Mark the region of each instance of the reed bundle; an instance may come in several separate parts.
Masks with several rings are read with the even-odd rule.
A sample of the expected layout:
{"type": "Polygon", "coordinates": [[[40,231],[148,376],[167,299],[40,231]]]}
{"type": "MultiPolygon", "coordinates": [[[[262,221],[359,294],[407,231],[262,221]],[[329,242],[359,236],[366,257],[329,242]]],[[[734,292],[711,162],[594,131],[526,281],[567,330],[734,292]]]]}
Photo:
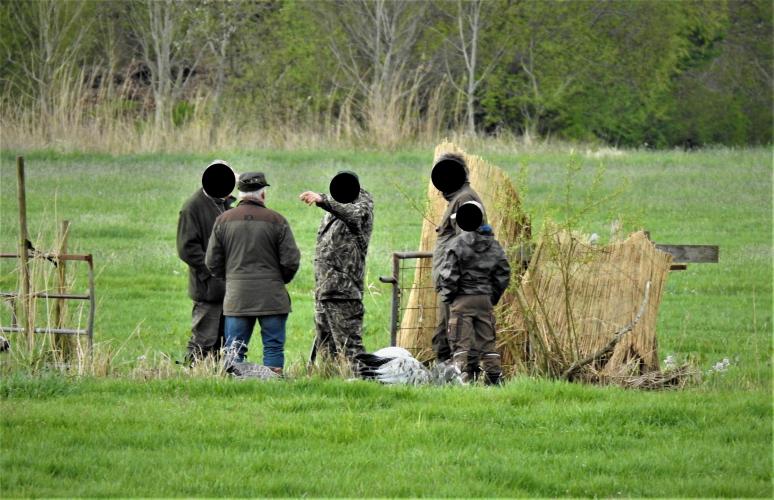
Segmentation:
{"type": "Polygon", "coordinates": [[[554,227],[542,235],[517,293],[518,307],[512,308],[502,320],[509,329],[499,337],[505,354],[516,365],[537,373],[574,378],[600,375],[604,377],[633,376],[658,370],[659,366],[655,328],[659,306],[672,258],[670,254],[659,251],[643,232],[634,233],[624,241],[616,241],[606,246],[589,245],[585,236],[554,227]],[[617,339],[612,338],[625,325],[632,326],[617,339]]]}
{"type": "MultiPolygon", "coordinates": [[[[508,256],[512,270],[511,285],[496,308],[498,347],[507,373],[524,373],[598,381],[628,379],[657,371],[659,367],[655,328],[658,311],[672,256],[658,250],[643,232],[635,233],[624,241],[615,241],[606,246],[590,245],[587,237],[560,227],[547,226],[535,247],[526,273],[522,272],[522,253],[531,238],[529,220],[522,210],[518,192],[504,171],[475,156],[469,155],[451,142],[443,142],[435,148],[435,159],[448,152],[462,154],[467,161],[471,186],[478,192],[486,208],[488,221],[508,256]]],[[[432,359],[431,339],[436,328],[437,298],[431,282],[431,268],[418,260],[397,338],[398,345],[410,350],[420,359],[432,359]]],[[[435,225],[439,223],[447,204],[440,192],[429,182],[427,212],[423,223],[419,251],[432,252],[436,241],[435,225]]]]}
{"type": "MultiPolygon", "coordinates": [[[[452,142],[444,141],[436,147],[434,155],[435,160],[445,153],[455,153],[463,155],[469,168],[469,179],[471,185],[481,198],[485,207],[488,223],[493,227],[496,237],[508,254],[514,274],[512,279],[516,281],[520,273],[520,250],[523,240],[529,237],[530,231],[528,219],[522,212],[519,195],[506,173],[477,156],[467,154],[452,142]]],[[[437,298],[431,282],[431,270],[427,264],[418,261],[415,269],[413,282],[398,333],[397,344],[408,349],[420,359],[428,359],[432,357],[431,341],[436,325],[437,298]]],[[[428,176],[428,206],[423,223],[419,248],[420,252],[432,252],[436,241],[436,225],[440,222],[447,205],[442,195],[431,183],[428,176]]],[[[503,303],[508,302],[509,293],[505,295],[503,303]]]]}

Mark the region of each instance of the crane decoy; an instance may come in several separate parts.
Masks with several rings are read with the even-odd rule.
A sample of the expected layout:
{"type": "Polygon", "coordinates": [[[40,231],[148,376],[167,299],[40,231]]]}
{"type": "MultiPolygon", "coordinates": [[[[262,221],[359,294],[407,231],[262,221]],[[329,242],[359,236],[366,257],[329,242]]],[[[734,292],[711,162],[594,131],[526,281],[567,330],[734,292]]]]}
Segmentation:
{"type": "Polygon", "coordinates": [[[412,356],[410,352],[400,347],[386,347],[371,353],[362,353],[356,356],[355,372],[359,377],[375,380],[384,384],[421,385],[433,383],[437,384],[456,383],[461,379],[453,366],[443,363],[437,363],[431,371],[422,363],[412,356]]]}

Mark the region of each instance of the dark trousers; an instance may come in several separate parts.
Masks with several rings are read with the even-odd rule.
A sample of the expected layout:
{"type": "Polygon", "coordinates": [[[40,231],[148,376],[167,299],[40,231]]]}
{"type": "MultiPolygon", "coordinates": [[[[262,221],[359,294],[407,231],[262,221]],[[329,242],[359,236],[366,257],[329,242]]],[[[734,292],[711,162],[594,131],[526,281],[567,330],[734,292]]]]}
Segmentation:
{"type": "Polygon", "coordinates": [[[335,357],[342,353],[350,361],[354,360],[355,356],[365,351],[362,340],[362,325],[364,314],[364,308],[361,300],[318,300],[315,305],[315,317],[316,337],[315,341],[318,350],[324,355],[335,357]]]}
{"type": "Polygon", "coordinates": [[[432,340],[432,347],[438,362],[442,362],[451,359],[452,353],[447,336],[449,313],[449,304],[442,301],[439,294],[437,298],[437,307],[436,311],[437,317],[437,325],[432,340]]]}
{"type": "Polygon", "coordinates": [[[484,370],[487,383],[499,383],[502,373],[500,356],[496,349],[495,322],[491,301],[489,295],[462,295],[455,298],[451,305],[448,330],[448,338],[453,352],[452,359],[454,364],[463,374],[464,379],[473,379],[479,362],[484,370]]]}
{"type": "Polygon", "coordinates": [[[189,362],[201,359],[209,355],[217,356],[223,344],[224,332],[224,324],[222,303],[202,302],[194,302],[192,313],[192,335],[187,346],[187,358],[189,362]]]}

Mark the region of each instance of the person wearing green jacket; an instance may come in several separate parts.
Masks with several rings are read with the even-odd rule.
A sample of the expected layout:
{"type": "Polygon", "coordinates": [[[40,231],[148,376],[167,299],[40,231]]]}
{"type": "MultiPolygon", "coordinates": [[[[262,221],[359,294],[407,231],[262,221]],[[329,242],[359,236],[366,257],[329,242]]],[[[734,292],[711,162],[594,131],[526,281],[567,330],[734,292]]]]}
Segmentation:
{"type": "Polygon", "coordinates": [[[205,261],[212,275],[225,279],[225,296],[224,300],[226,364],[241,363],[245,359],[255,323],[259,321],[263,346],[263,364],[281,375],[284,365],[285,326],[291,307],[291,301],[285,285],[293,279],[300,266],[300,253],[287,220],[279,213],[266,207],[266,189],[269,185],[263,172],[243,173],[238,179],[239,204],[216,219],[207,249],[205,261]]]}
{"type": "MultiPolygon", "coordinates": [[[[225,292],[225,284],[223,280],[212,276],[205,264],[205,253],[215,220],[220,215],[230,208],[235,198],[223,189],[222,192],[209,193],[201,187],[184,203],[179,213],[176,242],[178,255],[189,267],[188,294],[193,303],[191,337],[188,342],[186,359],[189,364],[208,356],[217,356],[222,346],[224,322],[223,317],[223,300],[225,292]]],[[[209,165],[205,171],[223,166],[230,169],[227,163],[221,160],[216,160],[209,165]]]]}

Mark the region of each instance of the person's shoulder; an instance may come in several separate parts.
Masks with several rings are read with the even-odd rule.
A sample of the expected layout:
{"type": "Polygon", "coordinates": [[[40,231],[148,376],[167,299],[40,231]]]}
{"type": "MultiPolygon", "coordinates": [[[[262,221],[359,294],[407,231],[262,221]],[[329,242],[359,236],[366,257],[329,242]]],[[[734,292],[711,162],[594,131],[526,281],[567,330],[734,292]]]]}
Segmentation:
{"type": "Polygon", "coordinates": [[[202,204],[205,200],[205,195],[202,189],[200,188],[190,196],[186,199],[181,208],[181,212],[188,212],[195,209],[202,204]]]}
{"type": "Polygon", "coordinates": [[[365,206],[369,208],[373,207],[374,203],[372,194],[366,190],[361,188],[360,194],[358,198],[354,203],[360,206],[365,206]]]}
{"type": "Polygon", "coordinates": [[[274,223],[280,224],[289,225],[287,220],[282,214],[275,210],[271,209],[267,207],[262,207],[264,210],[264,220],[274,223]]]}
{"type": "Polygon", "coordinates": [[[475,201],[483,204],[478,194],[467,183],[459,192],[453,201],[453,205],[457,207],[462,204],[471,201],[475,201]]]}

